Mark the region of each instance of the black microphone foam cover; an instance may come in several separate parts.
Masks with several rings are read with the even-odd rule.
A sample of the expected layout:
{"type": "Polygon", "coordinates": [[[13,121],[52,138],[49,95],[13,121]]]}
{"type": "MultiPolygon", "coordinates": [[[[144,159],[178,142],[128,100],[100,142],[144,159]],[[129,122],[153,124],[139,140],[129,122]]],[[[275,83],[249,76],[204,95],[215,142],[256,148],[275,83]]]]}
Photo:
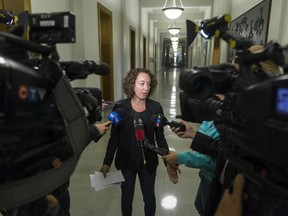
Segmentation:
{"type": "Polygon", "coordinates": [[[86,60],[82,63],[87,66],[87,70],[95,74],[100,75],[105,75],[109,74],[110,70],[110,67],[106,63],[98,61],[96,61],[86,60]]]}

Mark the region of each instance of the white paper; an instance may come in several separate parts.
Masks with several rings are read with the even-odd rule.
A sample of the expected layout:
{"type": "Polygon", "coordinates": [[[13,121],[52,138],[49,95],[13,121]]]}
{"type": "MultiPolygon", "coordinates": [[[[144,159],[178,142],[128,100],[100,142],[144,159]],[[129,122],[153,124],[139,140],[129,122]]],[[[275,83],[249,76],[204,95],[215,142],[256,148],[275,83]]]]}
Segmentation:
{"type": "Polygon", "coordinates": [[[103,173],[99,172],[95,172],[95,174],[90,174],[90,176],[91,186],[97,191],[99,191],[114,185],[118,185],[122,183],[121,182],[125,181],[121,171],[119,170],[117,171],[106,173],[106,178],[104,178],[103,173]]]}

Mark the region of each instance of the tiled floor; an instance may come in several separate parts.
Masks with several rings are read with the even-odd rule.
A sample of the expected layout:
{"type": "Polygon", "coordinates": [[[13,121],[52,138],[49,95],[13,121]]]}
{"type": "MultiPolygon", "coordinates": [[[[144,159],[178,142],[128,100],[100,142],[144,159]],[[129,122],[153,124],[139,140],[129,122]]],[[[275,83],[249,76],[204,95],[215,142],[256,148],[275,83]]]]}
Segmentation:
{"type": "MultiPolygon", "coordinates": [[[[107,216],[116,216],[121,215],[120,204],[120,186],[114,186],[98,192],[91,188],[89,174],[99,171],[102,165],[107,143],[109,138],[109,132],[97,143],[92,143],[85,149],[71,178],[70,192],[71,194],[71,216],[92,216],[96,215],[107,216]]],[[[157,173],[156,182],[156,199],[157,205],[156,216],[197,216],[198,214],[194,206],[194,200],[199,183],[198,170],[189,168],[182,166],[178,184],[173,184],[168,178],[165,166],[160,161],[157,173]]],[[[165,115],[169,121],[174,120],[176,115],[180,114],[179,97],[179,89],[178,84],[180,69],[170,69],[166,71],[157,72],[158,84],[158,88],[152,99],[159,101],[163,106],[165,115]]],[[[166,138],[170,148],[180,151],[190,151],[189,147],[192,140],[182,139],[173,134],[167,126],[165,132],[166,138]]],[[[144,206],[141,192],[138,181],[136,187],[133,205],[133,216],[144,216],[144,206]]],[[[109,110],[104,113],[104,116],[108,116],[109,110]]],[[[114,164],[110,169],[115,170],[114,164]]]]}

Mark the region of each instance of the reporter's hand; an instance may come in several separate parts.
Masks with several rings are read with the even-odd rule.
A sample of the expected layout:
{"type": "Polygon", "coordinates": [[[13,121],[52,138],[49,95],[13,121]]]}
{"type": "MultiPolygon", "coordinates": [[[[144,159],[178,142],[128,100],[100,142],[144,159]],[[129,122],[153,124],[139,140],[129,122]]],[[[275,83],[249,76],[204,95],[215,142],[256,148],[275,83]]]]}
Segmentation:
{"type": "Polygon", "coordinates": [[[106,174],[110,171],[110,166],[106,165],[103,165],[101,169],[100,170],[101,173],[102,171],[104,178],[106,178],[106,174]]]}
{"type": "Polygon", "coordinates": [[[190,123],[183,120],[181,120],[178,122],[184,125],[185,125],[186,129],[184,132],[180,131],[180,128],[176,128],[174,127],[170,128],[172,132],[173,132],[178,136],[182,138],[191,138],[193,139],[195,137],[196,131],[195,131],[190,123]]]}
{"type": "Polygon", "coordinates": [[[56,157],[51,161],[53,162],[51,162],[53,167],[56,168],[58,168],[62,166],[63,164],[63,163],[60,158],[56,157]]]}
{"type": "Polygon", "coordinates": [[[46,195],[47,200],[49,204],[52,208],[56,208],[59,204],[59,202],[57,198],[53,195],[51,194],[47,194],[49,195],[46,195]]]}
{"type": "Polygon", "coordinates": [[[178,171],[180,175],[180,168],[179,170],[178,166],[174,166],[167,164],[167,167],[166,165],[168,176],[169,178],[172,183],[177,184],[179,179],[178,178],[178,171]]]}
{"type": "Polygon", "coordinates": [[[112,121],[107,121],[107,122],[99,124],[98,123],[94,125],[98,128],[98,129],[100,133],[100,135],[106,134],[107,130],[108,130],[110,125],[111,125],[112,121]]]}
{"type": "Polygon", "coordinates": [[[177,152],[173,151],[168,151],[170,152],[166,155],[161,157],[166,163],[173,166],[177,165],[177,159],[178,155],[177,152]]]}
{"type": "Polygon", "coordinates": [[[224,192],[217,209],[215,215],[216,216],[241,216],[242,214],[242,201],[243,191],[245,180],[242,174],[237,174],[234,180],[233,185],[233,190],[231,194],[227,188],[224,192]]]}

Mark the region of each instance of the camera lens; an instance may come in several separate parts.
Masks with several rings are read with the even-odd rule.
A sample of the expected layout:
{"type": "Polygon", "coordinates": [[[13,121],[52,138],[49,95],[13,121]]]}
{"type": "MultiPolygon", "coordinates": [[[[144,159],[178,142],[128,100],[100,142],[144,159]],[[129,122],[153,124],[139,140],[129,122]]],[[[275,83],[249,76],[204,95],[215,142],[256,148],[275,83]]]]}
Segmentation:
{"type": "Polygon", "coordinates": [[[209,97],[214,91],[214,86],[212,76],[209,71],[205,70],[206,69],[201,70],[197,70],[194,69],[190,70],[186,70],[180,73],[179,86],[184,92],[186,92],[193,98],[201,99],[209,97]]]}

